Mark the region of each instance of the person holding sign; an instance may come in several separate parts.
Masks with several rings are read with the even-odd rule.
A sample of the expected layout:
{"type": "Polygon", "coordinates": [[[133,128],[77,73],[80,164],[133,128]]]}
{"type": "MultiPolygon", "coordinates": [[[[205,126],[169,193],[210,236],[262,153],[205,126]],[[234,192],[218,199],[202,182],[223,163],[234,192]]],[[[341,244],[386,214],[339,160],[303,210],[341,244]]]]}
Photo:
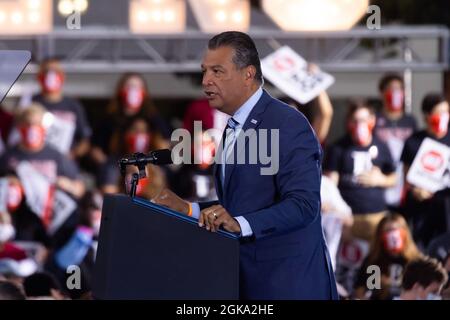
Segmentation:
{"type": "MultiPolygon", "coordinates": [[[[435,237],[443,233],[447,230],[447,223],[446,213],[450,209],[446,207],[447,200],[450,199],[448,193],[448,187],[435,193],[433,188],[420,187],[412,184],[405,178],[405,189],[406,195],[404,203],[405,212],[413,226],[413,235],[416,241],[421,245],[426,246],[435,237]]],[[[441,94],[431,93],[423,98],[422,107],[426,128],[413,135],[406,141],[402,152],[401,159],[403,163],[406,177],[416,157],[423,142],[427,138],[439,143],[445,148],[445,146],[450,147],[450,134],[448,129],[449,119],[449,104],[441,94]]],[[[424,158],[418,162],[424,164],[425,168],[424,172],[432,172],[434,168],[426,165],[436,161],[439,156],[439,151],[436,150],[437,154],[428,161],[424,158]]],[[[444,160],[448,163],[448,159],[441,159],[444,160]]],[[[441,179],[446,179],[444,175],[441,179]]]]}
{"type": "MultiPolygon", "coordinates": [[[[316,97],[304,104],[301,104],[291,98],[281,99],[284,102],[296,108],[303,113],[310,123],[318,139],[322,146],[325,145],[329,130],[330,129],[333,116],[333,106],[326,90],[322,90],[316,97]]],[[[317,74],[321,72],[319,66],[309,62],[307,71],[311,74],[317,74]]]]}

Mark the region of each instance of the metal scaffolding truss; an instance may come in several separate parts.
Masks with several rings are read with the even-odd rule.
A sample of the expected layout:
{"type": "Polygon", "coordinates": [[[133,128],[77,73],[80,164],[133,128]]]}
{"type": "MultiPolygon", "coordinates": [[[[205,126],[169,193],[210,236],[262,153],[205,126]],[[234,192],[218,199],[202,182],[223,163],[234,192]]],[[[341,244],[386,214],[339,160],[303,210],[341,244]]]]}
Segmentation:
{"type": "MultiPolygon", "coordinates": [[[[115,73],[127,71],[134,71],[150,73],[191,73],[199,71],[199,64],[207,42],[211,35],[196,31],[187,31],[183,33],[163,35],[135,35],[124,29],[94,28],[90,27],[79,30],[55,29],[52,33],[35,36],[0,36],[0,49],[24,49],[32,51],[33,59],[25,73],[35,73],[37,69],[37,62],[48,56],[61,58],[68,73],[115,73]]],[[[288,45],[308,60],[320,64],[322,68],[330,72],[366,72],[401,71],[407,69],[414,71],[441,71],[449,68],[449,29],[438,26],[424,26],[422,27],[388,27],[377,30],[370,30],[366,28],[357,28],[344,32],[286,32],[278,30],[251,29],[249,33],[255,41],[262,58],[281,45],[288,45]]]]}

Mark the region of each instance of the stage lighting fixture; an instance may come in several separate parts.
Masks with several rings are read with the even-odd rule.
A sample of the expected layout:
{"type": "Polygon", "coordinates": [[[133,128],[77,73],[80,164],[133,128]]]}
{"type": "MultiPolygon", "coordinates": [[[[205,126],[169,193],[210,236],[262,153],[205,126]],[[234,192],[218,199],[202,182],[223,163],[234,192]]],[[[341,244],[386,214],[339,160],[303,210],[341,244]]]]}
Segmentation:
{"type": "Polygon", "coordinates": [[[250,23],[250,2],[247,0],[189,0],[190,4],[201,30],[208,33],[212,33],[230,30],[248,31],[250,23]]]}
{"type": "Polygon", "coordinates": [[[58,12],[63,16],[67,16],[75,12],[85,13],[88,8],[89,4],[88,0],[59,0],[58,5],[58,12]]]}
{"type": "Polygon", "coordinates": [[[262,0],[262,7],[265,13],[282,29],[286,31],[331,31],[348,30],[352,28],[366,12],[369,4],[369,0],[262,0]]]}
{"type": "Polygon", "coordinates": [[[129,27],[131,32],[140,34],[159,33],[171,33],[184,32],[186,25],[186,4],[184,0],[130,0],[129,21],[129,27]]]}
{"type": "Polygon", "coordinates": [[[9,0],[7,1],[0,1],[0,34],[5,35],[43,34],[50,32],[53,27],[52,4],[52,0],[9,0]]]}

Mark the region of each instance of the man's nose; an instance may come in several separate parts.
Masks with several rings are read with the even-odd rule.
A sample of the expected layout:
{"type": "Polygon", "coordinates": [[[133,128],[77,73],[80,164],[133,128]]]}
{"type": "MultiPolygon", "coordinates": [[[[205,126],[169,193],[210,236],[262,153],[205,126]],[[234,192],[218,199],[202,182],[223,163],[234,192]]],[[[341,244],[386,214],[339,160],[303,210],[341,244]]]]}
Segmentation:
{"type": "Polygon", "coordinates": [[[208,72],[205,72],[202,79],[202,86],[205,87],[209,86],[211,83],[211,82],[207,73],[208,72]]]}

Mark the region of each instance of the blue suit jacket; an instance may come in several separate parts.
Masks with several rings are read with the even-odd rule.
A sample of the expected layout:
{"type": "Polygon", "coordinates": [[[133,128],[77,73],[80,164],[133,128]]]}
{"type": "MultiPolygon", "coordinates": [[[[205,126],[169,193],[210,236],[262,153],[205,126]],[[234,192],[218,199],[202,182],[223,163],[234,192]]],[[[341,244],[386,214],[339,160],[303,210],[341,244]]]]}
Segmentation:
{"type": "MultiPolygon", "coordinates": [[[[255,164],[227,164],[223,191],[220,174],[220,165],[216,165],[214,172],[219,203],[233,216],[245,216],[253,231],[252,240],[243,242],[240,248],[240,298],[245,299],[337,299],[336,285],[321,225],[320,198],[321,163],[322,157],[321,148],[311,127],[306,119],[300,112],[273,98],[265,90],[262,96],[249,115],[242,130],[254,128],[258,133],[260,129],[279,129],[279,169],[277,175],[260,175],[260,168],[269,165],[255,164]]],[[[243,149],[237,151],[237,155],[249,154],[248,140],[243,149]]],[[[200,203],[201,210],[214,203],[200,203]]]]}

